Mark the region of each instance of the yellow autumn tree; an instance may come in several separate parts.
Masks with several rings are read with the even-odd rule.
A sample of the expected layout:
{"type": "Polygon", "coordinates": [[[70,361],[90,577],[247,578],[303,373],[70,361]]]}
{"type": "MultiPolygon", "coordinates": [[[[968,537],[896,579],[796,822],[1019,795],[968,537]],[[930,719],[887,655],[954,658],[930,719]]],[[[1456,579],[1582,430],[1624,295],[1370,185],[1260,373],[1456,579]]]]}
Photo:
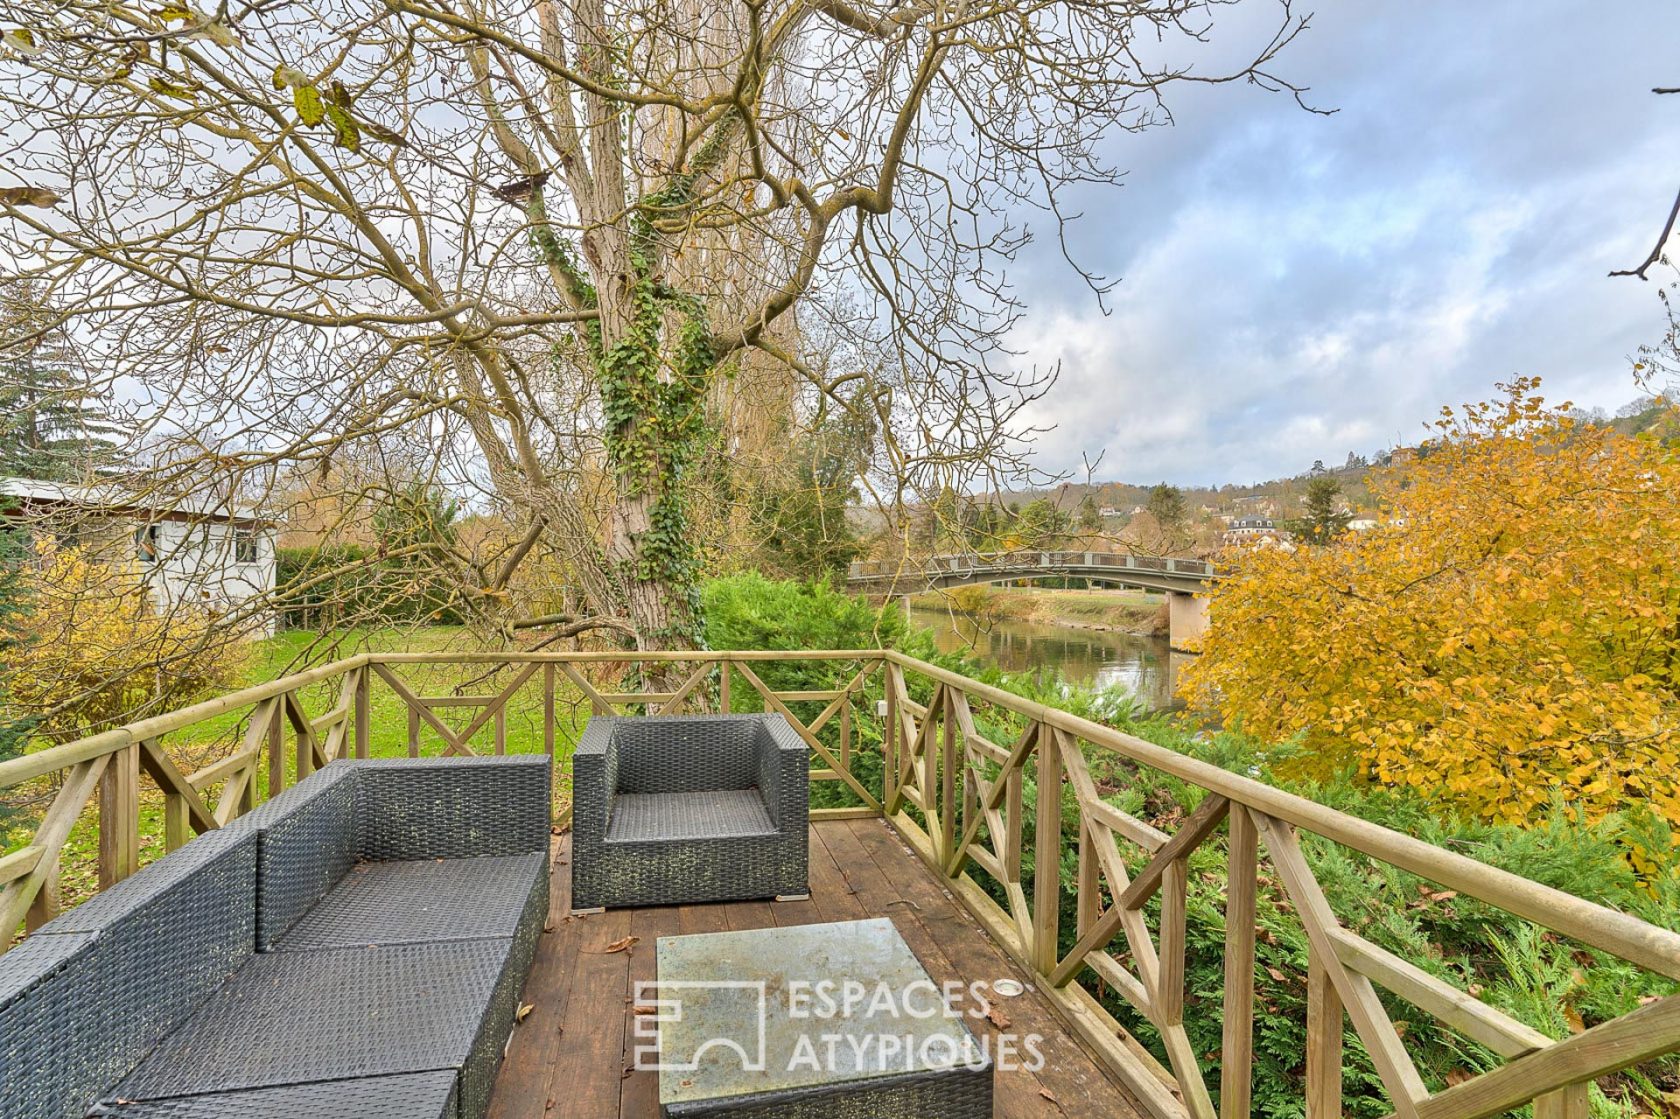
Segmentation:
{"type": "Polygon", "coordinates": [[[39,720],[35,729],[46,738],[62,741],[192,701],[213,690],[228,687],[241,679],[248,659],[247,646],[219,628],[209,612],[184,606],[160,612],[139,575],[128,565],[106,561],[81,548],[42,548],[36,563],[24,566],[22,598],[29,608],[11,623],[16,642],[7,670],[11,701],[17,712],[39,720]]]}
{"type": "Polygon", "coordinates": [[[1542,401],[1536,380],[1520,379],[1495,402],[1444,410],[1435,436],[1411,459],[1369,479],[1384,512],[1379,526],[1324,547],[1251,551],[1231,558],[1230,576],[1216,587],[1203,653],[1184,675],[1186,697],[1270,741],[1299,738],[1303,749],[1287,764],[1322,773],[1351,764],[1372,781],[1413,787],[1465,813],[1514,823],[1531,819],[1560,797],[1589,819],[1639,802],[1680,823],[1680,738],[1677,734],[1676,662],[1680,654],[1680,463],[1660,442],[1574,421],[1542,401]]]}

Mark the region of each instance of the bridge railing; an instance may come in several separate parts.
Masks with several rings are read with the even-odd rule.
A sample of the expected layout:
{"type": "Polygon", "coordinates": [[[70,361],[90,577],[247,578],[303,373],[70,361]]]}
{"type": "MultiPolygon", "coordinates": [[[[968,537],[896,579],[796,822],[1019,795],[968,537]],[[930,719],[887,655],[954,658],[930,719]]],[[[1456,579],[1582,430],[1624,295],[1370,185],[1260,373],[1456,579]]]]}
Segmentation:
{"type": "Polygon", "coordinates": [[[914,578],[936,574],[985,573],[995,571],[1033,570],[1079,574],[1082,570],[1130,570],[1143,572],[1176,574],[1205,579],[1214,575],[1213,565],[1206,561],[1185,557],[1160,557],[1127,553],[1056,550],[1016,550],[1006,552],[954,554],[896,560],[852,562],[848,571],[848,581],[863,582],[902,577],[914,578]]]}
{"type": "Polygon", "coordinates": [[[101,888],[137,869],[145,830],[161,821],[164,850],[230,821],[287,784],[342,756],[544,750],[565,758],[587,713],[762,709],[782,713],[812,749],[813,783],[840,790],[812,818],[883,816],[1003,948],[1030,970],[1064,1019],[1160,1119],[1249,1116],[1255,1048],[1258,899],[1268,898],[1278,919],[1297,922],[1309,945],[1304,975],[1272,977],[1307,989],[1304,1109],[1309,1119],[1341,1116],[1347,1023],[1371,1059],[1394,1115],[1418,1119],[1481,1119],[1533,1102],[1537,1119],[1585,1119],[1590,1081],[1680,1048],[1680,995],[1654,997],[1631,1012],[1560,1038],[1542,1032],[1373,939],[1366,925],[1336,914],[1312,867],[1328,851],[1364,855],[1671,980],[1680,980],[1680,935],[1146,741],[890,650],[601,653],[368,653],[0,763],[0,794],[46,782],[48,803],[29,841],[0,857],[0,945],[52,915],[72,832],[95,847],[101,888]],[[1401,1030],[1389,1007],[1432,1017],[1485,1052],[1446,1083],[1427,1083],[1407,1049],[1420,1030],[1401,1030]],[[1190,990],[1186,969],[1195,923],[1211,922],[1225,946],[1220,990],[1190,990]],[[1180,805],[1154,805],[1147,820],[1118,803],[1142,770],[1177,778],[1189,792],[1180,805]],[[188,762],[173,741],[209,724],[223,732],[224,756],[188,762]],[[1216,1085],[1185,1025],[1206,1015],[1222,1036],[1216,1085]],[[1157,1030],[1161,1049],[1152,1053],[1116,1017],[1122,1001],[1157,1030]],[[608,683],[657,665],[670,683],[651,690],[608,683]],[[800,666],[820,666],[831,687],[786,687],[800,666]],[[470,679],[438,694],[439,670],[467,672],[470,679]],[[516,745],[507,724],[525,721],[516,745]]]}

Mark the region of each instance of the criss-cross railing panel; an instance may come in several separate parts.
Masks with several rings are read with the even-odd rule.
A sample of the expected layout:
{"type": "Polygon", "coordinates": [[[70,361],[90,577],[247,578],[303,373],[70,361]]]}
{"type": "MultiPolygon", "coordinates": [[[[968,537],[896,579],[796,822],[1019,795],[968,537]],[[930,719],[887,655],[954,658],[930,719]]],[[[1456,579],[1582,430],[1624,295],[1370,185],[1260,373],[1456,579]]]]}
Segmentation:
{"type": "Polygon", "coordinates": [[[1680,996],[1663,997],[1567,1038],[1553,1039],[1367,938],[1339,919],[1313,870],[1312,845],[1334,844],[1461,893],[1671,980],[1680,980],[1680,935],[1134,737],[889,650],[838,651],[366,654],[0,763],[0,791],[28,787],[43,810],[27,841],[0,856],[0,922],[7,933],[48,920],[59,906],[61,865],[72,834],[93,834],[101,888],[132,874],[142,860],[142,806],[161,800],[164,851],[222,825],[329,762],[374,750],[374,694],[409,723],[406,741],[390,731],[377,752],[416,753],[435,740],[446,755],[509,750],[509,713],[541,720],[541,750],[563,755],[557,737],[574,733],[583,714],[759,709],[782,714],[811,749],[813,783],[841,789],[852,805],[814,810],[812,818],[883,815],[993,937],[1034,974],[1053,1005],[1160,1119],[1252,1115],[1259,901],[1300,926],[1307,949],[1303,1105],[1309,1119],[1342,1114],[1345,1029],[1358,1036],[1397,1118],[1480,1119],[1532,1102],[1536,1119],[1585,1119],[1592,1080],[1680,1048],[1680,996]],[[1389,1009],[1415,1007],[1506,1062],[1447,1086],[1425,1082],[1389,1009]],[[1209,890],[1222,895],[1223,987],[1217,999],[1186,989],[1190,945],[1209,890]],[[190,771],[169,743],[190,727],[236,721],[224,754],[190,771]],[[1187,793],[1177,811],[1125,801],[1127,774],[1147,771],[1171,777],[1187,793]],[[465,685],[448,695],[428,695],[415,673],[475,666],[500,685],[465,685]],[[1187,1028],[1200,1015],[1217,1015],[1219,1078],[1213,1085],[1187,1028]],[[1155,1053],[1130,1034],[1115,1015],[1123,1001],[1159,1036],[1155,1053]],[[784,663],[824,666],[819,673],[781,672],[784,663]],[[778,687],[773,682],[810,678],[824,686],[778,687]],[[659,679],[644,689],[602,681],[659,679]]]}
{"type": "Polygon", "coordinates": [[[880,814],[892,778],[889,766],[871,763],[867,781],[856,763],[885,745],[867,696],[881,694],[890,707],[883,653],[865,651],[785,652],[505,654],[364,654],[0,764],[0,794],[27,787],[44,806],[29,841],[0,857],[0,952],[20,925],[32,930],[58,912],[65,850],[73,835],[91,831],[96,841],[97,886],[104,889],[137,871],[143,855],[142,815],[161,800],[161,827],[152,840],[165,853],[229,821],[336,759],[369,756],[374,744],[374,689],[382,689],[407,725],[406,738],[379,744],[416,757],[436,745],[446,757],[508,752],[510,712],[540,719],[542,750],[555,755],[559,738],[579,722],[561,718],[560,703],[580,704],[591,713],[693,713],[756,704],[783,716],[812,749],[814,783],[843,785],[855,805],[814,808],[813,819],[880,814]],[[238,718],[223,755],[190,772],[169,745],[172,735],[238,718]],[[764,663],[817,666],[834,687],[772,688],[760,671],[764,663]],[[416,680],[476,668],[486,674],[448,694],[432,694],[416,680]],[[672,686],[628,691],[598,682],[600,677],[638,679],[674,667],[672,686]]]}
{"type": "Polygon", "coordinates": [[[887,816],[996,938],[1039,977],[1060,1010],[1161,1119],[1234,1119],[1252,1114],[1256,991],[1257,909],[1263,880],[1271,883],[1276,910],[1297,920],[1308,945],[1303,1101],[1309,1119],[1342,1115],[1345,1029],[1359,1038],[1397,1119],[1479,1119],[1532,1101],[1537,1119],[1585,1119],[1591,1080],[1680,1047],[1680,996],[1671,996],[1559,1042],[1361,936],[1338,919],[1310,866],[1298,834],[1309,832],[1672,978],[1680,978],[1680,936],[1139,739],[895,653],[886,669],[899,716],[893,722],[900,786],[886,801],[887,816]],[[1190,999],[1186,986],[1191,857],[1211,845],[1223,867],[1223,993],[1216,1003],[1190,999]],[[1448,1086],[1426,1084],[1385,1004],[1385,995],[1431,1016],[1510,1062],[1448,1086]],[[1199,790],[1169,832],[1115,804],[1105,776],[1140,765],[1199,790]],[[1192,1011],[1219,1016],[1219,1081],[1211,1085],[1186,1024],[1192,1011]],[[1124,1000],[1154,1029],[1165,1066],[1117,1020],[1098,996],[1124,1000]],[[1019,728],[1013,746],[1001,746],[975,729],[982,705],[992,723],[1019,728]],[[1073,928],[1062,927],[1063,901],[1072,890],[1073,928]],[[1071,854],[1075,872],[1064,884],[1061,865],[1071,854]],[[918,689],[930,697],[924,706],[910,700],[918,689]]]}

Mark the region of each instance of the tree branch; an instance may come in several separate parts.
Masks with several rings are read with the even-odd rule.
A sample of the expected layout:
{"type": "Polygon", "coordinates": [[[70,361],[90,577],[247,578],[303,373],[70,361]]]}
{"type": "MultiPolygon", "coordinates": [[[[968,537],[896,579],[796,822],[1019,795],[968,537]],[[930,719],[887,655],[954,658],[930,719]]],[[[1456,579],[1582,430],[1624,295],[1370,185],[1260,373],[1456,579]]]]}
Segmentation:
{"type": "Polygon", "coordinates": [[[1611,271],[1608,275],[1612,277],[1625,276],[1636,276],[1642,280],[1647,280],[1646,271],[1661,259],[1663,249],[1672,234],[1677,220],[1680,216],[1680,192],[1677,192],[1674,203],[1660,234],[1649,256],[1636,269],[1611,271]]]}

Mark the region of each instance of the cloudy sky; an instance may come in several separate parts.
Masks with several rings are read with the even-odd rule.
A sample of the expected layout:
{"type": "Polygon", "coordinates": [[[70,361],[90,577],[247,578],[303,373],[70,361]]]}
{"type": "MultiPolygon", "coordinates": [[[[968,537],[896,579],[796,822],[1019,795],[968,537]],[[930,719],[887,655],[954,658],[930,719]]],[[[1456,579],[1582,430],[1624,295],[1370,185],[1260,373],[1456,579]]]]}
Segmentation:
{"type": "Polygon", "coordinates": [[[1058,428],[1039,442],[1042,466],[1075,470],[1082,452],[1105,451],[1102,478],[1193,483],[1263,480],[1415,439],[1442,404],[1489,397],[1494,383],[1518,372],[1543,376],[1547,398],[1614,408],[1636,396],[1628,355],[1660,334],[1657,282],[1606,278],[1608,270],[1635,266],[1648,252],[1680,182],[1680,96],[1653,96],[1651,86],[1680,84],[1680,6],[1671,1],[1439,0],[1378,4],[1322,0],[1311,27],[1276,67],[1335,116],[1307,115],[1286,98],[1243,88],[1184,89],[1172,101],[1175,127],[1110,139],[1110,158],[1129,173],[1125,185],[1080,196],[1082,264],[1119,280],[1107,315],[1056,254],[1050,228],[1013,274],[1031,305],[1013,340],[1024,361],[1062,361],[1061,382],[1034,415],[1058,428]]]}

